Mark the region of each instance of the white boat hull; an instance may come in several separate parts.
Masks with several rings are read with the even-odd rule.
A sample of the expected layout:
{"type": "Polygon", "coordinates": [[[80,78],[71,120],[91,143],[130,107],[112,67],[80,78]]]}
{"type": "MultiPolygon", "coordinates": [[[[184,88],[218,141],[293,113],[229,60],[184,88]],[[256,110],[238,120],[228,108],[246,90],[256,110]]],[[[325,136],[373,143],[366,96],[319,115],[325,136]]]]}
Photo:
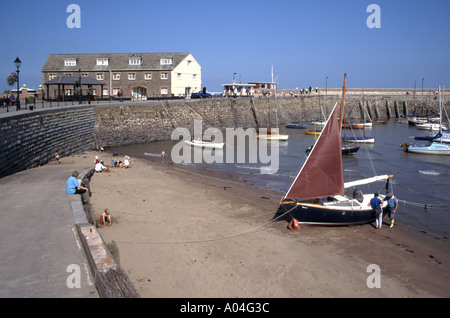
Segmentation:
{"type": "Polygon", "coordinates": [[[407,152],[423,154],[442,155],[450,155],[450,146],[448,145],[435,142],[428,146],[408,146],[407,148],[407,152]]]}
{"type": "Polygon", "coordinates": [[[267,140],[277,140],[284,141],[288,140],[289,135],[258,135],[257,138],[267,140]]]}
{"type": "Polygon", "coordinates": [[[224,143],[216,143],[204,141],[195,141],[185,140],[186,143],[190,145],[195,147],[206,148],[222,149],[224,145],[224,143]]]}

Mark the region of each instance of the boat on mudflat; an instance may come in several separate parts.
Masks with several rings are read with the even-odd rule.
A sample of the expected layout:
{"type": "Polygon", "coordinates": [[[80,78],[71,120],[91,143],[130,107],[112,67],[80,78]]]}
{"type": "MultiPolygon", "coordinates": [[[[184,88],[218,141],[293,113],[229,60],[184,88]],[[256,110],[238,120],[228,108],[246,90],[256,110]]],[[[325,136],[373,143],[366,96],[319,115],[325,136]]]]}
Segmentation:
{"type": "MultiPolygon", "coordinates": [[[[346,195],[345,190],[365,184],[381,181],[386,181],[386,193],[389,188],[389,180],[394,176],[384,175],[344,183],[343,172],[340,126],[337,103],[336,103],[318,139],[289,189],[281,200],[279,212],[285,210],[284,214],[292,217],[292,221],[296,221],[300,224],[329,225],[345,225],[369,223],[375,220],[376,215],[369,203],[375,194],[364,194],[362,202],[346,195]]],[[[379,198],[383,201],[384,195],[380,194],[379,198]]]]}
{"type": "Polygon", "coordinates": [[[224,145],[224,143],[217,143],[209,141],[195,140],[185,140],[186,143],[190,145],[195,147],[208,148],[222,149],[224,145]]]}

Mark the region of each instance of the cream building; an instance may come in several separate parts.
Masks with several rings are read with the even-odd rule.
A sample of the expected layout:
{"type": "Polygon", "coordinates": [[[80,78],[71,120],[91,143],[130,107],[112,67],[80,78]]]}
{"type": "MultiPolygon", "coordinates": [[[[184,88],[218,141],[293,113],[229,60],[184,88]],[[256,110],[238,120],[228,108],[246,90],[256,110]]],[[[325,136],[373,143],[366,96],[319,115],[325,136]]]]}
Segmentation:
{"type": "MultiPolygon", "coordinates": [[[[42,81],[44,85],[50,81],[57,82],[57,78],[68,77],[89,77],[103,84],[101,93],[97,86],[93,86],[94,95],[106,98],[117,97],[119,92],[123,90],[123,99],[143,100],[154,97],[189,97],[192,93],[201,91],[202,87],[201,72],[201,66],[190,53],[94,53],[92,54],[50,54],[42,69],[42,81]]],[[[74,95],[75,87],[66,84],[63,90],[54,88],[47,93],[49,98],[69,98],[74,95]]]]}

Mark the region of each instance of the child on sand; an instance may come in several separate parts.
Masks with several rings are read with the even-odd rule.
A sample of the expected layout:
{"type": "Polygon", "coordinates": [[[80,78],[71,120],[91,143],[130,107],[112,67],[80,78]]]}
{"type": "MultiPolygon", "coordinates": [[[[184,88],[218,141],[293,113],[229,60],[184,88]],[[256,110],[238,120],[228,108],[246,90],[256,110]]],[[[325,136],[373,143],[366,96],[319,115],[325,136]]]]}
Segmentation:
{"type": "Polygon", "coordinates": [[[112,225],[112,221],[111,216],[109,209],[105,209],[104,212],[100,218],[100,224],[104,227],[109,223],[110,227],[112,225]]]}

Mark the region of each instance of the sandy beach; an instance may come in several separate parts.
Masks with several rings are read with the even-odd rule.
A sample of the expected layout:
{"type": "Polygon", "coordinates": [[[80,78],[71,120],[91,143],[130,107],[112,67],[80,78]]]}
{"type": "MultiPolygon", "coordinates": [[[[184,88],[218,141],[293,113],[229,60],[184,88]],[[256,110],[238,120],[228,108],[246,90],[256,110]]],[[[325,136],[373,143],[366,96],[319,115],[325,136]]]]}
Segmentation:
{"type": "MultiPolygon", "coordinates": [[[[96,173],[90,183],[92,194],[91,200],[98,218],[106,207],[110,209],[113,220],[112,226],[98,229],[106,243],[115,241],[119,248],[121,265],[134,283],[142,297],[156,298],[269,298],[328,297],[450,297],[450,245],[447,238],[430,235],[401,225],[406,214],[399,210],[395,227],[389,228],[386,223],[381,231],[376,229],[373,224],[345,227],[322,227],[304,226],[298,231],[290,231],[285,220],[272,220],[278,208],[282,193],[254,187],[241,180],[206,175],[195,171],[183,170],[176,166],[131,158],[131,168],[111,168],[109,172],[96,173]]],[[[97,154],[110,166],[112,156],[108,153],[90,152],[76,156],[76,160],[93,161],[97,154]]]]}

